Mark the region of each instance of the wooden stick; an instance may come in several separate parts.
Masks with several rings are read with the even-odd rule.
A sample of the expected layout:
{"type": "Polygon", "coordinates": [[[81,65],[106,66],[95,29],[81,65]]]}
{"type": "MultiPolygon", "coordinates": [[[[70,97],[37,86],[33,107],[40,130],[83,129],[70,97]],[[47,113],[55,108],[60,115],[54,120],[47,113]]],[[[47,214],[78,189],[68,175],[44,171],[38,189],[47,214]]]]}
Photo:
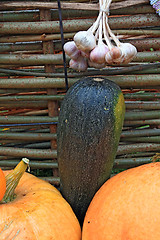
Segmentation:
{"type": "MultiPolygon", "coordinates": [[[[10,36],[6,36],[0,37],[0,43],[8,43],[25,42],[42,41],[42,42],[46,41],[55,40],[59,40],[61,39],[61,35],[57,33],[58,34],[49,34],[33,35],[22,35],[10,36]]],[[[74,36],[76,32],[72,32],[74,33],[64,33],[64,37],[65,39],[72,38],[74,37],[72,36],[74,36]]],[[[159,34],[158,32],[157,36],[159,34]]]]}
{"type": "Polygon", "coordinates": [[[117,156],[120,155],[129,153],[133,153],[143,151],[159,151],[160,149],[160,144],[148,143],[140,143],[136,144],[122,145],[118,147],[117,156]]]}
{"type": "MultiPolygon", "coordinates": [[[[56,40],[60,40],[61,36],[57,33],[58,34],[50,34],[32,35],[22,35],[10,36],[6,36],[0,37],[0,43],[8,43],[25,42],[42,41],[56,40]]],[[[120,35],[138,36],[144,35],[143,36],[147,37],[151,36],[152,37],[159,37],[160,35],[160,30],[148,30],[144,29],[138,30],[129,30],[131,29],[120,30],[116,29],[118,30],[113,30],[114,33],[120,35]]],[[[67,39],[72,39],[76,32],[73,32],[69,33],[64,33],[64,38],[67,39]]],[[[128,39],[127,41],[129,41],[128,39]]]]}
{"type": "MultiPolygon", "coordinates": [[[[30,21],[30,22],[34,21],[38,21],[40,20],[39,15],[39,11],[34,10],[30,11],[27,11],[27,13],[24,9],[23,11],[18,11],[15,13],[14,11],[10,12],[1,12],[0,15],[0,22],[17,22],[21,21],[25,22],[30,21]]],[[[140,14],[155,13],[155,11],[152,7],[151,5],[146,5],[142,4],[144,5],[139,5],[131,6],[127,8],[111,9],[110,11],[110,15],[133,15],[140,14]]],[[[68,9],[62,9],[62,16],[63,20],[68,19],[72,19],[81,17],[83,18],[87,18],[88,16],[92,18],[92,17],[97,17],[99,9],[90,11],[92,10],[68,9]]],[[[58,9],[51,9],[51,20],[59,20],[58,11],[58,9]]]]}
{"type": "Polygon", "coordinates": [[[123,8],[131,6],[134,6],[140,4],[148,4],[148,0],[128,0],[124,1],[115,3],[112,3],[110,9],[114,9],[123,8]]]}
{"type": "MultiPolygon", "coordinates": [[[[55,33],[59,33],[59,22],[57,21],[41,21],[39,22],[8,22],[0,23],[0,34],[5,35],[34,34],[42,34],[45,38],[45,34],[50,33],[54,34],[55,33]]],[[[131,28],[150,27],[159,26],[160,22],[159,16],[155,14],[141,14],[137,15],[130,16],[114,17],[110,17],[109,20],[109,24],[112,30],[123,29],[131,28]]],[[[89,18],[87,19],[77,19],[65,20],[63,21],[64,33],[68,33],[75,32],[83,30],[87,30],[95,21],[95,18],[89,18]]]]}
{"type": "MultiPolygon", "coordinates": [[[[8,79],[4,78],[0,78],[0,88],[6,88],[11,89],[16,88],[20,89],[29,88],[27,89],[33,88],[37,89],[42,88],[40,89],[53,88],[65,88],[65,83],[64,78],[22,78],[24,79],[18,78],[12,78],[8,79]]],[[[108,79],[115,82],[117,84],[122,88],[124,89],[129,88],[134,88],[143,89],[148,87],[149,88],[159,88],[160,86],[160,81],[159,74],[147,74],[145,75],[123,75],[107,76],[108,79]]],[[[75,77],[73,78],[69,78],[69,86],[73,85],[75,82],[79,80],[79,77],[75,77]]]]}
{"type": "MultiPolygon", "coordinates": [[[[11,2],[7,1],[9,2],[1,2],[0,9],[0,10],[17,9],[54,9],[52,8],[57,9],[58,7],[58,6],[56,2],[46,2],[44,3],[36,1],[34,2],[27,2],[15,1],[11,2]]],[[[69,9],[92,10],[98,10],[99,8],[99,4],[82,3],[78,3],[62,2],[61,5],[62,9],[69,9]]],[[[134,6],[140,4],[148,4],[148,0],[135,0],[133,1],[129,0],[125,0],[127,1],[112,3],[110,9],[115,9],[122,8],[130,6],[134,6]]]]}
{"type": "MultiPolygon", "coordinates": [[[[63,61],[62,54],[44,54],[46,55],[40,54],[1,54],[0,63],[1,64],[9,64],[25,66],[29,65],[32,66],[32,65],[37,66],[42,66],[46,64],[50,64],[61,65],[63,64],[63,61]]],[[[148,62],[159,61],[160,57],[160,51],[149,52],[145,51],[147,52],[139,52],[138,51],[137,56],[134,57],[133,62],[148,62]]],[[[66,57],[67,62],[69,61],[69,57],[66,57]]]]}
{"type": "Polygon", "coordinates": [[[31,149],[22,148],[6,147],[0,147],[0,155],[6,155],[10,156],[23,157],[25,156],[29,158],[35,157],[36,158],[50,159],[57,156],[57,154],[56,150],[47,150],[31,149]]]}
{"type": "MultiPolygon", "coordinates": [[[[149,71],[151,68],[154,74],[159,73],[158,69],[160,68],[160,62],[157,63],[139,64],[134,66],[120,67],[122,68],[116,67],[108,68],[101,70],[94,69],[94,70],[89,71],[85,72],[81,72],[77,73],[77,72],[68,73],[68,77],[72,78],[75,77],[79,77],[97,75],[116,75],[127,74],[132,72],[135,74],[136,71],[141,71],[145,70],[149,71]]],[[[64,77],[64,73],[62,72],[56,73],[58,72],[52,73],[48,73],[40,72],[40,69],[39,72],[31,70],[31,71],[18,70],[10,69],[0,68],[0,73],[3,73],[9,75],[30,76],[47,77],[51,77],[55,78],[60,77],[64,77]]]]}

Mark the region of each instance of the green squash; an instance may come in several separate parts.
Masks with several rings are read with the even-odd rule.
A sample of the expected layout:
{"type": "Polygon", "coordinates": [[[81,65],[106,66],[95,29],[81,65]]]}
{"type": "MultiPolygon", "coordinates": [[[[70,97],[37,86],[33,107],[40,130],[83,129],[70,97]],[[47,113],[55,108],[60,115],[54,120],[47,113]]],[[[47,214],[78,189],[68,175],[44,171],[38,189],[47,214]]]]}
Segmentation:
{"type": "Polygon", "coordinates": [[[82,224],[88,206],[95,193],[100,187],[110,176],[117,150],[124,119],[125,109],[124,97],[119,87],[112,81],[99,77],[87,77],[76,82],[68,91],[61,105],[57,131],[57,149],[60,180],[60,189],[64,197],[72,207],[80,222],[82,224]]]}

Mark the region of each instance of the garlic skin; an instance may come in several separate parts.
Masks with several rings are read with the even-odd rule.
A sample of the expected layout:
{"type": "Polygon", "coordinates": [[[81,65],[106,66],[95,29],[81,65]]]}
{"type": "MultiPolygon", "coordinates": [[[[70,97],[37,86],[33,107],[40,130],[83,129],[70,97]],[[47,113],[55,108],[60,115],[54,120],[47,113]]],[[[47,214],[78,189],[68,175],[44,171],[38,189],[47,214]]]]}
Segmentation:
{"type": "Polygon", "coordinates": [[[64,48],[65,53],[71,58],[75,60],[79,58],[81,54],[80,50],[78,50],[74,41],[70,41],[66,43],[65,43],[63,48],[64,48]]]}
{"type": "Polygon", "coordinates": [[[74,41],[78,49],[85,52],[90,51],[96,46],[96,39],[92,32],[89,30],[87,31],[80,31],[76,33],[74,37],[74,41]]]}
{"type": "Polygon", "coordinates": [[[105,56],[105,60],[107,64],[113,64],[113,60],[111,55],[111,51],[110,51],[108,52],[107,52],[105,56]]]}
{"type": "Polygon", "coordinates": [[[122,60],[122,53],[121,49],[117,47],[113,47],[110,51],[106,53],[105,58],[106,62],[109,64],[113,64],[115,63],[120,64],[122,60]]]}
{"type": "Polygon", "coordinates": [[[86,59],[82,57],[79,57],[77,60],[71,59],[69,63],[70,68],[71,68],[78,71],[86,71],[88,66],[86,59]]]}
{"type": "Polygon", "coordinates": [[[118,47],[113,47],[110,52],[111,52],[112,59],[114,60],[118,59],[122,57],[122,52],[120,48],[118,47]]]}
{"type": "Polygon", "coordinates": [[[93,62],[89,60],[88,59],[88,64],[89,66],[97,69],[101,69],[105,67],[106,65],[106,63],[104,62],[100,64],[98,63],[93,62]]]}
{"type": "Polygon", "coordinates": [[[100,64],[105,63],[105,56],[108,51],[109,53],[109,50],[107,46],[103,43],[99,44],[90,52],[90,61],[95,63],[100,64]]]}

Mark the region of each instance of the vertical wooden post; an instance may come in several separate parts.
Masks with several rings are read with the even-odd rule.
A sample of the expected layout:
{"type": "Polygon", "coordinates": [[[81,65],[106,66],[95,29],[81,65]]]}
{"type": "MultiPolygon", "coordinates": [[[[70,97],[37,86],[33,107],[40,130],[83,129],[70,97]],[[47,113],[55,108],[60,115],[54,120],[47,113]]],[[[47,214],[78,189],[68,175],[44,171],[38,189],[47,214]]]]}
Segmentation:
{"type": "MultiPolygon", "coordinates": [[[[54,117],[58,115],[58,105],[57,101],[50,101],[49,99],[48,104],[48,114],[50,117],[54,117]]],[[[43,53],[46,54],[53,54],[54,52],[54,50],[53,41],[44,41],[46,42],[42,42],[43,49],[43,53]]],[[[49,10],[40,10],[40,20],[43,21],[50,21],[51,19],[51,11],[49,10]]],[[[53,73],[55,68],[54,65],[45,65],[45,72],[48,73],[53,73]]],[[[47,89],[47,94],[50,95],[56,95],[57,93],[57,89],[47,89]]],[[[57,147],[57,145],[56,140],[51,140],[51,149],[56,149],[57,147]]],[[[50,127],[50,131],[51,133],[55,133],[56,131],[56,125],[51,125],[50,127]]],[[[53,172],[53,176],[56,177],[58,176],[58,169],[54,169],[53,172]]]]}

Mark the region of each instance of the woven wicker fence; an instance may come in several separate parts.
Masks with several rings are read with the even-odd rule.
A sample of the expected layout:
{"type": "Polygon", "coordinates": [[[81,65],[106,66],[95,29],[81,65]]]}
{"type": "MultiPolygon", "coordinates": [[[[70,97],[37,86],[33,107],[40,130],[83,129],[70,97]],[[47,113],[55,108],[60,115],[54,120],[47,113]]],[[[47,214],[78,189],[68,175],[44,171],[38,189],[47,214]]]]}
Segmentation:
{"type": "MultiPolygon", "coordinates": [[[[60,29],[58,8],[57,1],[48,1],[44,2],[36,1],[6,1],[0,3],[0,168],[13,168],[22,157],[28,157],[30,160],[30,165],[31,169],[37,169],[37,173],[43,170],[41,176],[44,179],[55,185],[59,184],[56,144],[56,126],[58,119],[58,112],[66,90],[60,29]]],[[[87,72],[79,73],[67,68],[68,81],[70,86],[81,77],[98,75],[104,76],[118,84],[121,88],[125,96],[126,108],[125,120],[117,155],[114,166],[115,170],[128,168],[152,161],[152,157],[160,151],[160,31],[160,18],[149,4],[149,0],[119,1],[112,1],[109,22],[110,26],[123,42],[129,42],[136,46],[138,50],[138,54],[130,64],[123,66],[110,66],[106,69],[100,70],[89,68],[87,72]]],[[[87,30],[96,19],[98,12],[98,1],[89,1],[81,0],[77,1],[65,1],[61,2],[63,25],[63,34],[65,41],[71,40],[76,32],[80,30],[87,30]]],[[[66,58],[68,67],[68,58],[66,58]]]]}

